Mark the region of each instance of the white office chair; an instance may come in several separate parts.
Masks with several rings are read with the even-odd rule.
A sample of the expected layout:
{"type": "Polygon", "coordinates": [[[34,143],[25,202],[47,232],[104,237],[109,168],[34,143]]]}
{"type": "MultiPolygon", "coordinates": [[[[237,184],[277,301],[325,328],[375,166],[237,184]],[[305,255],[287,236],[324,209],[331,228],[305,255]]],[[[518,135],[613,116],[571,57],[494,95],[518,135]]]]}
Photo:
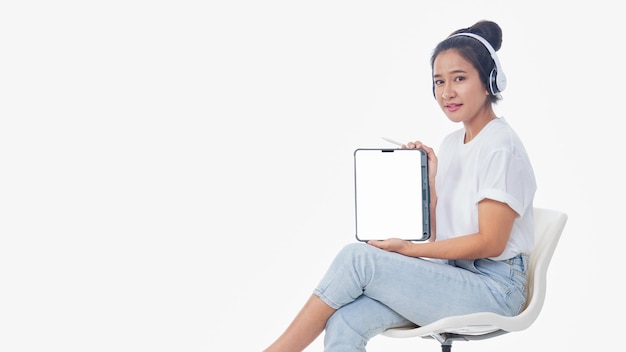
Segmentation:
{"type": "Polygon", "coordinates": [[[465,341],[486,339],[510,332],[520,331],[526,329],[535,321],[541,310],[545,299],[547,270],[553,254],[567,220],[567,214],[554,210],[534,208],[535,224],[535,247],[530,255],[530,259],[528,287],[528,298],[525,307],[520,314],[510,317],[487,312],[447,317],[421,327],[395,328],[386,330],[383,335],[396,338],[420,337],[436,339],[441,345],[442,352],[450,352],[453,340],[465,341]]]}

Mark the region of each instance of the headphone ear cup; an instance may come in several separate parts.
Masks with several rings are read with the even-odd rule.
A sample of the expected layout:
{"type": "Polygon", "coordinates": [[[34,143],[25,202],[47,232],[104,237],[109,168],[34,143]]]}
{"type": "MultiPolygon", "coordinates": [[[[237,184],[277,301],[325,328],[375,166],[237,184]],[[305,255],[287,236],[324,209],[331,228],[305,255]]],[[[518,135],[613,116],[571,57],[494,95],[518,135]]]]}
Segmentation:
{"type": "Polygon", "coordinates": [[[498,72],[495,78],[495,81],[497,86],[498,92],[501,92],[505,90],[507,83],[506,75],[502,72],[498,72]]]}
{"type": "Polygon", "coordinates": [[[494,67],[491,72],[490,74],[489,81],[489,89],[492,95],[495,95],[501,92],[499,88],[497,79],[498,79],[497,69],[494,67]]]}
{"type": "Polygon", "coordinates": [[[502,92],[506,87],[507,82],[506,77],[503,73],[498,73],[497,67],[494,67],[490,75],[490,90],[493,95],[495,95],[502,92]]]}

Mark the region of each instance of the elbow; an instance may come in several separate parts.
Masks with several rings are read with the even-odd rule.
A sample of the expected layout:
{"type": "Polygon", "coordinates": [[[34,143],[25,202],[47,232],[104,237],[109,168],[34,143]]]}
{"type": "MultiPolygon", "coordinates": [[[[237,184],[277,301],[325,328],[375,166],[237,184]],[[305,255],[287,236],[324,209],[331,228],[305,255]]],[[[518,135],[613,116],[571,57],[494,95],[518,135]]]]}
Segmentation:
{"type": "Polygon", "coordinates": [[[497,240],[493,240],[495,239],[487,237],[483,239],[482,244],[481,249],[482,247],[481,256],[484,258],[491,258],[500,256],[506,249],[507,241],[497,240]]]}
{"type": "Polygon", "coordinates": [[[501,244],[500,243],[491,245],[492,246],[487,246],[485,253],[484,253],[486,258],[498,257],[499,256],[503,253],[506,247],[506,242],[501,244]]]}
{"type": "Polygon", "coordinates": [[[485,258],[492,258],[500,256],[504,251],[504,249],[500,250],[493,250],[486,253],[485,258]]]}

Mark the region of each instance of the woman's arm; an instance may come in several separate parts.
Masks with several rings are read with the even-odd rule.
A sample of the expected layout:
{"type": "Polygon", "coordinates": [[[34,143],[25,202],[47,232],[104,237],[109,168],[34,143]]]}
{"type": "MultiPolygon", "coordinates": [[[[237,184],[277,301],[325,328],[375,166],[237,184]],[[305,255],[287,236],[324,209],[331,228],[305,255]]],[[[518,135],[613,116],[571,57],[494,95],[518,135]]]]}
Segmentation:
{"type": "Polygon", "coordinates": [[[504,250],[508,241],[517,213],[505,203],[489,199],[484,199],[478,204],[479,231],[476,233],[439,241],[416,243],[395,238],[381,241],[371,241],[367,243],[382,249],[414,257],[424,257],[444,259],[475,259],[499,256],[504,250]]]}

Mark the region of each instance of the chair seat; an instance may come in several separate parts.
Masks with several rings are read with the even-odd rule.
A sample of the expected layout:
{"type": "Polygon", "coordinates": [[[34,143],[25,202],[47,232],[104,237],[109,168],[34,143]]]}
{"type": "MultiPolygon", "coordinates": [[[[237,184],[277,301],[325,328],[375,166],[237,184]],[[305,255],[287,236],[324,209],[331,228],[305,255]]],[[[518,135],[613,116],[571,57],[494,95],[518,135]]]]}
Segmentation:
{"type": "Polygon", "coordinates": [[[480,335],[489,334],[501,330],[506,332],[520,330],[523,328],[515,320],[511,320],[512,317],[507,317],[491,313],[475,313],[466,315],[444,318],[430,324],[420,327],[417,326],[389,329],[382,333],[384,336],[402,338],[407,337],[422,337],[429,336],[433,334],[441,334],[448,333],[460,335],[480,335]],[[506,331],[504,327],[508,328],[506,331]]]}

